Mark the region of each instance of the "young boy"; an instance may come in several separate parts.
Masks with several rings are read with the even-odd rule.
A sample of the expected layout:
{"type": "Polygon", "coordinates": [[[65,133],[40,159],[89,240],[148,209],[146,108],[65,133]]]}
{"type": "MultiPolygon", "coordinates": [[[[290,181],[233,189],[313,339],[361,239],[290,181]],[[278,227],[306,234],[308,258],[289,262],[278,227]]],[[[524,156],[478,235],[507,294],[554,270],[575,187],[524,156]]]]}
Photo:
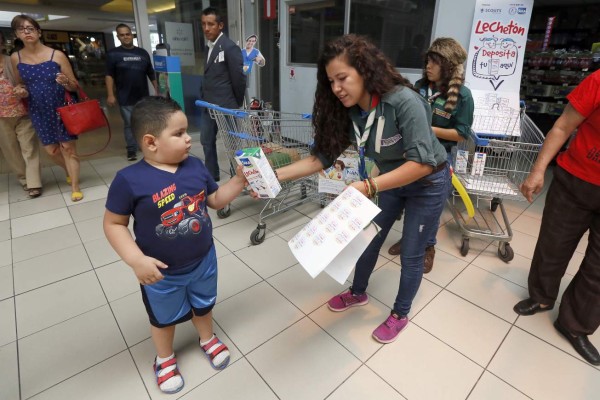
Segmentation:
{"type": "Polygon", "coordinates": [[[217,285],[217,263],[212,235],[212,225],[205,206],[220,210],[242,192],[246,182],[240,167],[230,181],[219,188],[201,160],[189,155],[191,139],[187,132],[187,118],[175,101],[161,97],[145,97],[137,103],[132,114],[132,130],[141,146],[144,159],[119,171],[112,183],[108,195],[104,220],[104,229],[107,239],[118,254],[133,270],[141,285],[142,296],[151,324],[151,334],[157,353],[154,369],[160,390],[166,393],[175,393],[182,389],[184,382],[178,370],[173,347],[175,325],[190,319],[198,331],[200,345],[215,369],[225,369],[230,359],[228,348],[213,333],[211,310],[215,304],[217,285]],[[128,229],[130,215],[134,218],[135,241],[128,229]]]}

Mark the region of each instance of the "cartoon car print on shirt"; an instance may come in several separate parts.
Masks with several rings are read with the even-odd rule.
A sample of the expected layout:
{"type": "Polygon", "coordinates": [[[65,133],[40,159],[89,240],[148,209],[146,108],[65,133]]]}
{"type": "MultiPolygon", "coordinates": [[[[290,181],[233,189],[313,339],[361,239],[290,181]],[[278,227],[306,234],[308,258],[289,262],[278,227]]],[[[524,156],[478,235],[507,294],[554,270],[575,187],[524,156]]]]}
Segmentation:
{"type": "Polygon", "coordinates": [[[183,236],[195,235],[200,233],[202,229],[202,222],[208,218],[204,209],[203,204],[205,197],[205,192],[203,191],[194,196],[186,196],[174,205],[172,209],[165,212],[161,215],[161,224],[158,224],[155,229],[156,235],[160,238],[175,239],[178,235],[183,236]]]}

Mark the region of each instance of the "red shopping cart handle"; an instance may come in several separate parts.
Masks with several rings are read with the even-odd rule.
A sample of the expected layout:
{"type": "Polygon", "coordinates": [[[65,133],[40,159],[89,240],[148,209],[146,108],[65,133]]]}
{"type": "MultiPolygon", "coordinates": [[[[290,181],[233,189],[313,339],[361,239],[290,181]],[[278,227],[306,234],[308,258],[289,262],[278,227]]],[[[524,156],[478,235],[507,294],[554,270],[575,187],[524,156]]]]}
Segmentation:
{"type": "Polygon", "coordinates": [[[195,103],[196,106],[211,109],[222,112],[222,113],[234,116],[240,118],[245,118],[249,116],[249,113],[241,110],[237,110],[225,108],[211,103],[200,100],[196,100],[195,103]]]}

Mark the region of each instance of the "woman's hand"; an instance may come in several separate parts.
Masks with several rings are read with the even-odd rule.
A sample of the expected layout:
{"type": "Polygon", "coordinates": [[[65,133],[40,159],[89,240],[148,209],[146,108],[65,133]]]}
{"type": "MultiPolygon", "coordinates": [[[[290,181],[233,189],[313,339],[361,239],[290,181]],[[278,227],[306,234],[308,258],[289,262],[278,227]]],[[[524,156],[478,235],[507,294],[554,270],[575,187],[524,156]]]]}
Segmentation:
{"type": "Polygon", "coordinates": [[[56,82],[61,85],[67,89],[71,86],[72,83],[70,79],[63,73],[60,72],[56,74],[56,82]]]}
{"type": "Polygon", "coordinates": [[[362,181],[356,181],[349,185],[348,187],[353,187],[366,197],[368,198],[369,197],[366,190],[365,183],[365,182],[361,180],[362,181]]]}
{"type": "Polygon", "coordinates": [[[21,84],[17,84],[13,89],[13,93],[19,98],[25,98],[29,96],[29,94],[25,86],[21,84]]]}

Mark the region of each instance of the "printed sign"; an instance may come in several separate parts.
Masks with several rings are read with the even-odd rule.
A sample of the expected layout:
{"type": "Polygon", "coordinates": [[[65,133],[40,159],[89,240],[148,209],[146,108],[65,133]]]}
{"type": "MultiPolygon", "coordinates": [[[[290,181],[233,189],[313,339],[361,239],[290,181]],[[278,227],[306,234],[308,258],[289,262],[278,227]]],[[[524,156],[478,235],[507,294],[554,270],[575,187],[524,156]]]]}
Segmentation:
{"type": "Polygon", "coordinates": [[[534,0],[524,0],[517,3],[504,0],[495,0],[489,1],[477,0],[468,54],[466,73],[466,81],[472,92],[475,104],[474,131],[479,134],[498,135],[520,135],[518,120],[519,116],[519,95],[524,54],[526,45],[528,28],[534,0]]]}
{"type": "Polygon", "coordinates": [[[180,57],[181,66],[195,66],[195,60],[194,44],[193,33],[193,28],[192,24],[186,23],[167,22],[165,24],[165,28],[166,36],[165,40],[170,46],[170,55],[180,57]]]}

